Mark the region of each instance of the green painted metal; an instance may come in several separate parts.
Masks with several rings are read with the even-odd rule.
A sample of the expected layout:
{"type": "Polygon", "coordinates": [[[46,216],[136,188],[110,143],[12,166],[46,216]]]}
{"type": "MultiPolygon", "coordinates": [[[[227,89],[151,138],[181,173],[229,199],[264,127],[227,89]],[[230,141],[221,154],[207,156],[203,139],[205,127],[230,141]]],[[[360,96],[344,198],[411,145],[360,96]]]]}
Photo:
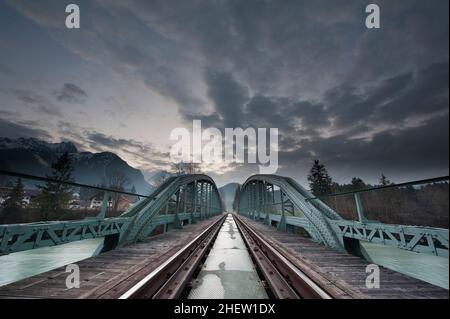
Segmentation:
{"type": "MultiPolygon", "coordinates": [[[[203,183],[209,183],[214,186],[212,193],[218,194],[216,199],[221,199],[214,181],[209,176],[200,174],[198,175],[184,175],[175,177],[168,183],[163,184],[158,190],[158,194],[152,194],[153,198],[147,199],[146,205],[132,215],[133,220],[126,232],[121,233],[119,241],[120,246],[126,245],[144,239],[149,236],[154,229],[152,222],[152,220],[159,212],[169,199],[177,193],[180,188],[190,184],[194,184],[194,193],[191,195],[194,199],[194,215],[193,221],[196,217],[195,213],[200,212],[200,218],[203,218],[202,212],[207,203],[204,200],[202,187],[200,188],[197,186],[203,183]]],[[[222,208],[221,201],[218,200],[214,203],[213,210],[214,215],[222,213],[222,208]]]]}
{"type": "MultiPolygon", "coordinates": [[[[275,175],[253,175],[242,185],[239,206],[239,213],[252,217],[257,208],[254,201],[250,201],[250,206],[241,204],[246,202],[241,200],[248,196],[251,196],[253,187],[258,181],[265,181],[280,188],[280,192],[283,193],[282,199],[286,195],[293,204],[297,206],[302,213],[308,220],[311,227],[307,230],[311,237],[318,242],[340,249],[344,248],[343,243],[336,234],[330,223],[328,218],[325,218],[326,215],[338,218],[342,218],[336,213],[328,210],[325,215],[322,210],[320,210],[310,202],[305,199],[312,196],[309,193],[294,181],[292,179],[275,175]]],[[[282,200],[281,205],[284,205],[284,200],[282,200]]],[[[286,210],[282,209],[283,213],[286,210]]]]}
{"type": "Polygon", "coordinates": [[[361,222],[362,223],[367,221],[367,220],[364,214],[364,211],[359,193],[354,193],[354,196],[356,208],[358,216],[359,222],[361,222]]]}
{"type": "MultiPolygon", "coordinates": [[[[358,221],[346,220],[319,199],[315,197],[289,177],[285,177],[273,175],[253,175],[240,187],[240,194],[235,198],[239,201],[233,205],[238,208],[238,213],[253,218],[256,210],[262,208],[253,201],[253,184],[262,182],[280,188],[281,202],[276,204],[273,196],[272,203],[266,202],[262,210],[281,204],[280,214],[267,214],[264,223],[270,224],[275,221],[279,230],[286,231],[288,225],[302,228],[307,231],[313,240],[328,246],[344,250],[344,238],[350,238],[385,245],[392,246],[402,249],[422,253],[426,253],[445,257],[449,256],[449,230],[440,228],[386,224],[374,221],[368,221],[365,216],[359,193],[369,190],[361,190],[354,192],[345,192],[346,196],[353,193],[358,214],[358,221]],[[296,208],[302,213],[300,217],[292,215],[293,210],[286,210],[286,199],[296,208]],[[292,213],[286,216],[286,212],[292,213]]],[[[408,183],[399,184],[400,186],[432,182],[437,182],[445,180],[445,176],[434,179],[430,179],[408,183]]],[[[384,187],[377,187],[372,190],[382,189],[384,187]]],[[[391,185],[385,188],[395,187],[391,185]]]]}
{"type": "MultiPolygon", "coordinates": [[[[208,176],[200,174],[174,176],[167,180],[149,196],[138,195],[143,198],[119,217],[105,218],[108,204],[109,195],[112,190],[93,187],[104,191],[104,197],[100,213],[96,217],[73,221],[59,221],[22,224],[0,225],[0,255],[3,255],[20,251],[63,244],[79,240],[104,237],[106,242],[116,242],[120,246],[128,245],[137,241],[146,239],[157,226],[164,225],[164,231],[171,225],[175,228],[181,228],[183,223],[194,222],[198,218],[211,217],[222,213],[223,209],[218,190],[213,180],[208,176]],[[183,197],[183,212],[179,212],[181,193],[183,197]],[[118,238],[117,242],[109,239],[114,237],[118,238]],[[187,212],[189,207],[188,203],[191,203],[191,211],[187,212]],[[208,210],[208,214],[201,215],[208,210]],[[164,215],[159,213],[164,210],[164,215]],[[191,188],[192,192],[186,191],[191,188]],[[202,185],[200,189],[196,186],[202,185]],[[170,208],[174,208],[173,213],[170,208]]],[[[27,178],[45,180],[45,178],[27,175],[27,178]]],[[[76,186],[91,187],[87,185],[77,184],[76,186]]],[[[116,193],[132,194],[120,191],[116,193]]]]}
{"type": "Polygon", "coordinates": [[[280,192],[281,202],[281,218],[279,222],[278,223],[278,230],[283,231],[285,232],[287,227],[286,223],[285,208],[285,203],[284,194],[281,190],[280,192]]]}
{"type": "MultiPolygon", "coordinates": [[[[157,227],[163,224],[165,230],[171,227],[180,229],[184,223],[194,223],[198,219],[207,218],[222,213],[222,201],[214,181],[208,176],[199,174],[176,176],[168,179],[150,195],[135,194],[75,183],[66,183],[73,186],[93,188],[105,192],[100,213],[96,217],[75,221],[46,222],[10,225],[0,225],[0,255],[36,248],[58,245],[78,240],[105,237],[105,244],[107,239],[117,237],[119,246],[127,245],[146,238],[157,227]],[[142,199],[119,217],[105,219],[110,192],[138,196],[142,199]],[[165,214],[159,214],[165,206],[165,214]],[[183,205],[182,213],[180,209],[181,201],[183,205]]],[[[344,237],[397,247],[406,250],[448,257],[449,241],[449,231],[445,229],[426,227],[383,224],[375,221],[368,221],[365,217],[359,194],[370,190],[363,190],[331,195],[336,196],[354,194],[358,215],[358,221],[345,220],[337,213],[290,178],[273,175],[256,175],[249,178],[239,190],[235,198],[238,202],[234,204],[239,213],[270,225],[274,220],[280,230],[286,231],[289,226],[301,227],[307,231],[315,241],[343,250],[344,237]],[[275,195],[275,186],[280,188],[281,202],[276,204],[275,195]],[[274,214],[269,211],[281,204],[280,214],[274,214]],[[301,217],[294,216],[295,208],[301,212],[301,217]]],[[[0,170],[1,174],[42,181],[50,180],[45,178],[0,170]]],[[[442,178],[432,179],[375,188],[371,190],[446,180],[442,178]]]]}
{"type": "Polygon", "coordinates": [[[108,207],[109,195],[109,191],[106,191],[105,190],[103,199],[100,213],[97,216],[97,218],[104,219],[106,216],[107,211],[108,207]]]}
{"type": "Polygon", "coordinates": [[[393,246],[402,249],[421,253],[425,253],[445,257],[449,256],[449,229],[414,226],[394,225],[372,222],[361,223],[344,220],[333,222],[333,226],[337,234],[343,237],[351,238],[383,245],[393,246]]]}
{"type": "Polygon", "coordinates": [[[180,188],[176,194],[176,204],[174,218],[174,227],[175,229],[179,229],[183,228],[182,220],[181,220],[179,216],[180,198],[181,189],[180,188]]]}
{"type": "Polygon", "coordinates": [[[128,218],[119,217],[100,219],[93,218],[77,221],[51,222],[24,224],[4,225],[0,225],[0,255],[3,255],[20,251],[38,248],[58,245],[80,240],[96,238],[119,234],[129,227],[131,220],[128,218]]]}

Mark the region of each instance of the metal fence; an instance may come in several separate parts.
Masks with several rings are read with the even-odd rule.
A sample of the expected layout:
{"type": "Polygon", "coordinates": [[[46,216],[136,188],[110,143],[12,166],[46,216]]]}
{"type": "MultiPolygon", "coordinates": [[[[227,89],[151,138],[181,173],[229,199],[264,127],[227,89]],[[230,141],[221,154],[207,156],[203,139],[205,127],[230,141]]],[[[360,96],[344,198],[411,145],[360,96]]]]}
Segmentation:
{"type": "Polygon", "coordinates": [[[445,176],[436,178],[383,186],[353,191],[339,193],[317,197],[341,215],[344,219],[363,221],[375,221],[389,224],[414,225],[445,228],[449,229],[449,177],[445,176]]]}
{"type": "Polygon", "coordinates": [[[77,220],[92,217],[117,217],[126,211],[142,198],[148,198],[152,196],[99,186],[88,185],[72,182],[55,180],[47,177],[37,176],[4,170],[0,170],[0,224],[14,224],[50,221],[77,220]]]}

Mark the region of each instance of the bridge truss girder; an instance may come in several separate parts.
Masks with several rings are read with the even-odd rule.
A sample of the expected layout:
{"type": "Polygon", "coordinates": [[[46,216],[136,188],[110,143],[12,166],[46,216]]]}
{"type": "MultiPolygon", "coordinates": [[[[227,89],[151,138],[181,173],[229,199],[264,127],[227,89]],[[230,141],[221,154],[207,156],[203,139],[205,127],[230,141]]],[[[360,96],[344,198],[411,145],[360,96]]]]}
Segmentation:
{"type": "MultiPolygon", "coordinates": [[[[205,219],[222,213],[223,209],[219,193],[214,182],[209,176],[198,174],[172,177],[167,180],[147,198],[142,199],[119,217],[105,218],[105,209],[102,208],[100,213],[97,217],[74,221],[60,221],[23,224],[0,225],[0,255],[38,248],[59,245],[80,240],[96,238],[105,238],[105,249],[109,249],[130,244],[144,239],[149,236],[156,227],[163,225],[165,231],[169,226],[180,229],[185,222],[193,223],[198,219],[205,219]]],[[[109,197],[105,195],[103,208],[109,197]]]]}
{"type": "Polygon", "coordinates": [[[345,220],[336,212],[321,201],[315,198],[305,189],[290,178],[273,175],[254,175],[245,182],[240,189],[240,194],[235,198],[239,201],[233,205],[238,208],[238,213],[270,225],[274,220],[279,230],[286,231],[288,226],[299,227],[305,230],[313,240],[328,246],[343,250],[345,246],[345,240],[350,239],[363,241],[395,247],[406,250],[448,257],[449,243],[449,231],[445,229],[415,226],[391,225],[362,219],[358,221],[345,220]],[[275,186],[279,189],[280,201],[275,203],[275,186]],[[302,216],[295,216],[296,209],[300,212],[302,216]],[[275,207],[277,211],[273,214],[271,207],[275,207]]]}

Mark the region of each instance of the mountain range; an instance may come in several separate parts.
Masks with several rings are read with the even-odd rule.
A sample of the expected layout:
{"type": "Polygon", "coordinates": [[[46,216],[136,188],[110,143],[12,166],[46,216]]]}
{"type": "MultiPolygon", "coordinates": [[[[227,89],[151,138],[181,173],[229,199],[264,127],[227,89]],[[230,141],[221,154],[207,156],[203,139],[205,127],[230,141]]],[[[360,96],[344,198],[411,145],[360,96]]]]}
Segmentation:
{"type": "MultiPolygon", "coordinates": [[[[45,176],[51,173],[51,167],[52,163],[56,162],[59,156],[65,152],[68,152],[74,168],[72,177],[75,182],[90,185],[107,185],[108,177],[117,172],[123,173],[129,181],[129,183],[126,188],[130,190],[134,187],[137,192],[141,194],[149,194],[166,179],[174,174],[164,171],[157,171],[152,173],[146,181],[141,171],[132,167],[125,161],[115,154],[110,152],[90,153],[92,152],[79,152],[76,146],[72,142],[50,143],[34,138],[23,138],[13,139],[0,137],[0,169],[32,175],[39,176],[45,176]]],[[[226,206],[227,210],[232,210],[232,205],[237,187],[239,187],[239,183],[229,183],[219,188],[219,191],[226,206]]],[[[12,182],[16,179],[0,175],[0,186],[4,186],[12,182]]],[[[33,188],[37,182],[24,180],[26,187],[33,188]]]]}
{"type": "MultiPolygon", "coordinates": [[[[70,142],[50,143],[34,138],[23,138],[13,139],[0,137],[0,168],[5,170],[40,176],[45,176],[51,172],[51,166],[63,152],[68,152],[74,168],[73,175],[73,179],[78,183],[93,185],[98,185],[107,183],[109,176],[111,176],[116,172],[120,172],[126,176],[129,182],[126,187],[128,191],[134,187],[139,194],[149,194],[154,188],[145,179],[141,171],[132,167],[125,161],[115,154],[110,152],[90,153],[92,152],[79,152],[74,144],[70,142]]],[[[0,185],[4,185],[12,179],[5,176],[0,176],[0,185]]],[[[35,183],[24,181],[28,187],[35,183]]]]}
{"type": "Polygon", "coordinates": [[[236,189],[241,185],[237,183],[229,183],[219,188],[219,192],[226,207],[227,212],[228,211],[232,211],[232,207],[235,195],[236,189]]]}

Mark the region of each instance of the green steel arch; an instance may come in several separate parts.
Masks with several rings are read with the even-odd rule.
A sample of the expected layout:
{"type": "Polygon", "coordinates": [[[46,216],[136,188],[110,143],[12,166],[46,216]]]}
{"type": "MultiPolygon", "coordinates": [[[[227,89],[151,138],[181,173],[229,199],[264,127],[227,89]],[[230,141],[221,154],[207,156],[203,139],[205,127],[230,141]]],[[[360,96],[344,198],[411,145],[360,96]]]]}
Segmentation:
{"type": "MultiPolygon", "coordinates": [[[[309,192],[291,178],[274,175],[255,175],[248,178],[242,186],[238,189],[233,206],[238,213],[270,225],[275,222],[279,230],[286,231],[288,227],[301,227],[310,235],[312,239],[322,244],[342,250],[353,244],[358,245],[353,249],[359,249],[359,240],[383,245],[391,246],[410,251],[448,257],[449,253],[449,230],[441,228],[387,224],[376,221],[367,220],[364,215],[359,195],[359,191],[351,192],[354,196],[359,219],[358,221],[344,219],[339,214],[309,192]],[[275,203],[275,187],[279,188],[280,203],[275,203]],[[295,216],[294,211],[301,211],[301,216],[295,216]]],[[[422,182],[436,180],[441,182],[442,178],[438,178],[376,188],[377,189],[417,184],[422,182]]]]}
{"type": "MultiPolygon", "coordinates": [[[[71,183],[66,184],[103,190],[105,194],[101,211],[97,217],[89,217],[81,220],[59,221],[47,221],[24,224],[18,224],[0,225],[0,255],[38,248],[59,245],[80,240],[96,238],[104,238],[104,250],[109,250],[119,246],[124,246],[144,239],[149,236],[156,227],[163,225],[165,230],[171,227],[176,228],[182,228],[184,223],[194,223],[199,219],[204,219],[223,213],[223,207],[219,192],[215,183],[209,176],[201,174],[194,174],[170,177],[149,196],[145,196],[119,217],[105,217],[110,192],[116,192],[131,195],[131,193],[116,191],[93,186],[71,183]]],[[[24,178],[45,181],[47,178],[15,173],[7,173],[13,176],[19,176],[24,178]]]]}
{"type": "Polygon", "coordinates": [[[196,218],[204,219],[223,212],[222,201],[219,192],[214,181],[209,176],[201,174],[195,175],[185,175],[172,177],[167,180],[153,193],[151,198],[146,199],[122,215],[122,217],[128,217],[132,220],[126,231],[120,234],[119,245],[124,245],[132,243],[145,238],[154,230],[158,223],[154,221],[154,218],[162,208],[172,202],[174,210],[174,223],[176,228],[181,227],[181,223],[185,220],[189,220],[189,222],[195,222],[196,218]]]}
{"type": "Polygon", "coordinates": [[[286,213],[292,215],[296,207],[302,212],[301,227],[305,229],[314,240],[318,242],[334,248],[343,249],[343,243],[335,233],[329,220],[342,219],[337,213],[320,201],[313,202],[306,200],[312,196],[307,190],[290,178],[273,175],[255,175],[248,178],[241,188],[239,198],[240,202],[236,205],[240,214],[247,215],[255,219],[263,220],[270,225],[271,221],[268,207],[276,205],[281,206],[281,214],[278,223],[280,229],[285,229],[286,225],[286,213]],[[280,197],[280,203],[275,203],[275,186],[279,187],[280,197]]]}

